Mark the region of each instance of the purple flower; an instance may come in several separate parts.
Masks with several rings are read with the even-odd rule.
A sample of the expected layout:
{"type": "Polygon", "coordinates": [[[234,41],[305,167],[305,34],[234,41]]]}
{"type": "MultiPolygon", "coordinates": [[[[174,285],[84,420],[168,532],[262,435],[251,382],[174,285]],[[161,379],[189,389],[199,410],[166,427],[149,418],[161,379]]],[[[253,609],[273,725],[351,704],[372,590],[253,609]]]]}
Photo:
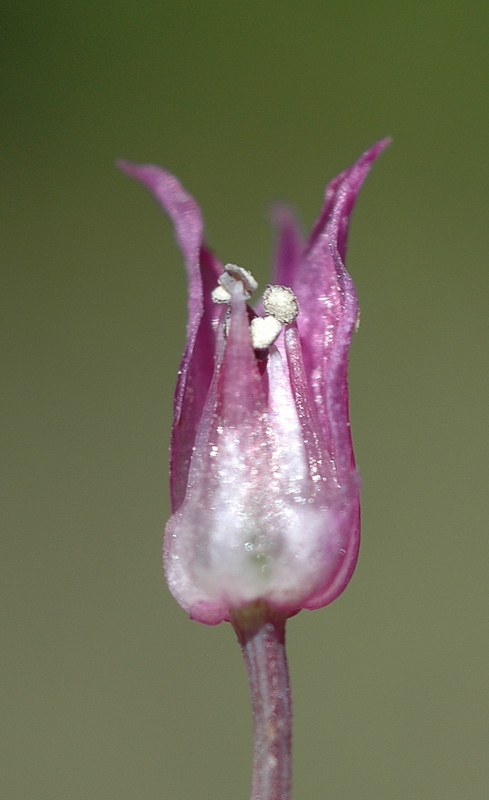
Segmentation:
{"type": "Polygon", "coordinates": [[[165,572],[170,591],[192,618],[211,625],[230,619],[230,613],[258,600],[291,617],[302,608],[315,609],[327,605],[344,590],[354,570],[358,552],[360,527],[359,478],[355,465],[349,423],[347,373],[349,345],[358,319],[357,293],[344,265],[349,221],[358,192],[374,160],[389,143],[383,139],[328,185],[322,211],[305,246],[302,242],[292,213],[282,206],[273,215],[279,238],[273,282],[254,311],[246,303],[257,286],[250,272],[234,265],[222,266],[205,244],[203,222],[199,207],[174,176],[156,166],[121,163],[121,168],[149,188],[171,219],[185,260],[189,286],[187,344],[179,372],[175,397],[170,466],[172,515],[165,530],[164,557],[165,572]]]}

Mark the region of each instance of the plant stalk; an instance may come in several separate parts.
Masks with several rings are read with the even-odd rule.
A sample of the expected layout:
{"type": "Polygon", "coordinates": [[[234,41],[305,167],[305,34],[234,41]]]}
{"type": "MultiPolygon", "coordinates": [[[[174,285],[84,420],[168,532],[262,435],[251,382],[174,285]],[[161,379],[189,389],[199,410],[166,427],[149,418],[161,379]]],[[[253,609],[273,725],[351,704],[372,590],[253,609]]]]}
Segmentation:
{"type": "Polygon", "coordinates": [[[272,610],[264,603],[257,603],[233,613],[231,619],[244,655],[250,688],[253,719],[254,749],[251,800],[290,800],[291,775],[292,702],[285,646],[285,617],[272,610]]]}

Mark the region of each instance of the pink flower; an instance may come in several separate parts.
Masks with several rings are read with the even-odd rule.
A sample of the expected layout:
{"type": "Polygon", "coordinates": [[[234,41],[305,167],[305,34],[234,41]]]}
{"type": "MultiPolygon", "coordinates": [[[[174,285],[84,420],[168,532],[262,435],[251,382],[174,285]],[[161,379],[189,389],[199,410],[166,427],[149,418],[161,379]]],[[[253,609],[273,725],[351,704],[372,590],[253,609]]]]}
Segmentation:
{"type": "Polygon", "coordinates": [[[156,166],[121,163],[121,169],[147,186],[172,220],[185,261],[189,286],[187,344],[180,368],[175,396],[170,468],[172,515],[166,526],[164,548],[165,573],[171,593],[192,618],[211,625],[229,619],[231,612],[259,600],[290,617],[302,608],[317,609],[333,601],[349,583],[357,559],[360,529],[359,478],[355,465],[349,423],[347,373],[349,345],[358,319],[357,293],[344,264],[349,221],[358,192],[374,160],[389,143],[383,139],[328,185],[322,211],[306,244],[302,244],[292,212],[281,207],[273,218],[278,231],[277,261],[272,285],[254,312],[245,302],[257,286],[250,272],[233,265],[222,266],[206,246],[200,208],[174,176],[156,166]]]}

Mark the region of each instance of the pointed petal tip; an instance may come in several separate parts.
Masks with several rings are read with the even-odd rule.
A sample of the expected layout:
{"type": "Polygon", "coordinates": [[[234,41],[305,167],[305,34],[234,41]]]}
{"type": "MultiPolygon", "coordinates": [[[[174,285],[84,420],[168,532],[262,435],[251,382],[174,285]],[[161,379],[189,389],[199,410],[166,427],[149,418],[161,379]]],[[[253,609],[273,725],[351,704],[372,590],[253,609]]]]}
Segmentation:
{"type": "Polygon", "coordinates": [[[393,138],[391,136],[387,136],[377,141],[374,145],[373,145],[371,149],[375,149],[379,153],[386,149],[393,142],[393,138]]]}
{"type": "Polygon", "coordinates": [[[114,162],[117,169],[131,177],[136,178],[138,169],[140,169],[140,165],[136,165],[136,164],[125,159],[118,159],[114,162]]]}
{"type": "Polygon", "coordinates": [[[363,153],[357,161],[340,176],[330,183],[328,191],[332,189],[337,190],[341,184],[346,185],[356,185],[356,192],[358,193],[373,164],[382,153],[389,147],[392,142],[391,137],[385,137],[375,143],[363,153]]]}
{"type": "Polygon", "coordinates": [[[124,159],[120,159],[116,161],[116,167],[122,172],[145,186],[156,198],[163,206],[168,213],[167,203],[163,200],[170,190],[174,187],[181,187],[178,181],[172,174],[161,168],[155,165],[149,164],[137,164],[124,159]]]}
{"type": "Polygon", "coordinates": [[[270,221],[274,227],[281,228],[285,225],[297,223],[297,216],[293,208],[288,204],[282,201],[278,201],[271,204],[268,211],[268,216],[270,221]]]}
{"type": "Polygon", "coordinates": [[[166,170],[153,164],[146,163],[142,164],[139,164],[126,159],[120,158],[121,159],[116,159],[115,164],[116,168],[120,169],[121,171],[131,173],[141,169],[156,169],[161,172],[169,174],[166,170]]]}
{"type": "Polygon", "coordinates": [[[170,218],[174,226],[176,237],[180,248],[187,262],[187,270],[189,266],[188,261],[195,262],[198,258],[198,250],[203,244],[203,222],[200,208],[193,197],[186,190],[178,179],[170,172],[153,164],[137,164],[121,159],[116,162],[116,166],[124,173],[140,182],[148,189],[170,218]]]}
{"type": "Polygon", "coordinates": [[[161,202],[170,194],[180,195],[178,199],[185,199],[190,197],[183,187],[178,179],[170,172],[156,165],[147,163],[139,164],[123,159],[119,159],[114,163],[120,171],[137,180],[148,188],[165,207],[166,202],[161,202]]]}
{"type": "Polygon", "coordinates": [[[386,150],[392,143],[392,138],[388,136],[376,142],[369,148],[365,152],[360,158],[359,161],[360,163],[365,161],[369,164],[376,160],[378,156],[386,150]]]}

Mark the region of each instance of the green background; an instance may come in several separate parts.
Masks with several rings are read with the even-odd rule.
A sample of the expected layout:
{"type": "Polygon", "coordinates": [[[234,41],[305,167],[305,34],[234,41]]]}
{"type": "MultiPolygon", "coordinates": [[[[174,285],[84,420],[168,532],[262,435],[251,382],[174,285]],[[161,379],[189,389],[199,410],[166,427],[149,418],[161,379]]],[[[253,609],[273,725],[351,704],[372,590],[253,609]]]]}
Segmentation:
{"type": "Polygon", "coordinates": [[[2,739],[0,800],[247,800],[250,780],[251,724],[245,675],[234,633],[227,624],[212,629],[189,621],[170,596],[160,573],[160,539],[168,514],[167,457],[174,383],[185,336],[185,277],[169,224],[145,191],[113,168],[116,157],[158,163],[176,173],[204,210],[210,244],[222,259],[247,267],[266,283],[273,246],[266,210],[273,199],[289,199],[309,229],[319,210],[325,184],[377,139],[390,134],[395,142],[376,165],[356,206],[347,265],[357,285],[363,316],[351,357],[352,426],[363,483],[363,545],[356,574],[345,594],[326,610],[302,613],[287,625],[295,706],[294,798],[312,800],[481,800],[489,796],[488,721],[487,571],[489,208],[488,3],[266,2],[20,2],[4,4],[2,12],[1,185],[1,491],[2,739]]]}

